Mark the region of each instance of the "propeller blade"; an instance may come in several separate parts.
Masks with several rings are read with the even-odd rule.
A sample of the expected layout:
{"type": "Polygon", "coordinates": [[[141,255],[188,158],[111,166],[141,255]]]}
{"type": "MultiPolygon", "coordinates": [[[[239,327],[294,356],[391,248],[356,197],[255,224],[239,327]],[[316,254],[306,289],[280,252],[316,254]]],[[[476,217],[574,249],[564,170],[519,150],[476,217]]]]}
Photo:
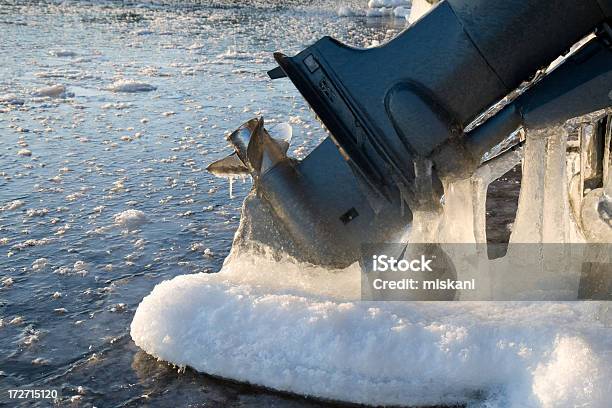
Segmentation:
{"type": "Polygon", "coordinates": [[[272,138],[264,127],[264,121],[262,117],[257,126],[252,133],[247,152],[248,160],[257,175],[261,175],[265,173],[279,162],[286,159],[286,149],[289,144],[285,141],[280,142],[272,138]]]}
{"type": "Polygon", "coordinates": [[[292,137],[292,126],[285,122],[274,125],[267,131],[270,135],[277,143],[281,149],[284,154],[286,154],[288,150],[292,137]]]}
{"type": "Polygon", "coordinates": [[[205,169],[215,176],[221,177],[242,176],[250,174],[249,170],[238,156],[237,153],[232,153],[232,154],[220,160],[213,162],[205,169]]]}
{"type": "Polygon", "coordinates": [[[232,145],[239,157],[245,165],[249,168],[248,153],[247,153],[252,134],[257,127],[260,120],[259,118],[253,118],[243,124],[231,134],[227,139],[232,145]]]}

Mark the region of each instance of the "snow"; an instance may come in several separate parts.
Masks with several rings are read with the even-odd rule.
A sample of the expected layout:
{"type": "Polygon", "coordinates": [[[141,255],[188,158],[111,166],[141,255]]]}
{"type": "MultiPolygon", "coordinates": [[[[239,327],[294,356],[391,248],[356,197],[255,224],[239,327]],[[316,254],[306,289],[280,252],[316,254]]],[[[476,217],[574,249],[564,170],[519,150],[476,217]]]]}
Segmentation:
{"type": "Polygon", "coordinates": [[[127,80],[120,80],[113,83],[108,89],[109,91],[116,92],[132,93],[153,91],[158,88],[147,83],[135,81],[127,80]]]}
{"type": "Polygon", "coordinates": [[[375,405],[399,404],[416,405],[466,403],[470,406],[504,407],[509,406],[551,407],[568,406],[607,407],[607,397],[612,391],[612,330],[602,317],[606,311],[604,303],[500,302],[423,303],[415,302],[359,302],[360,274],[357,264],[343,270],[331,271],[286,260],[277,263],[271,257],[244,253],[229,257],[220,273],[179,276],[160,284],[140,303],[131,326],[131,335],[137,345],[152,355],[180,366],[190,366],[201,372],[310,396],[375,405]]]}
{"type": "Polygon", "coordinates": [[[144,212],[139,210],[130,209],[114,215],[114,221],[115,225],[128,230],[133,230],[137,229],[141,226],[149,221],[147,217],[144,212]]]}

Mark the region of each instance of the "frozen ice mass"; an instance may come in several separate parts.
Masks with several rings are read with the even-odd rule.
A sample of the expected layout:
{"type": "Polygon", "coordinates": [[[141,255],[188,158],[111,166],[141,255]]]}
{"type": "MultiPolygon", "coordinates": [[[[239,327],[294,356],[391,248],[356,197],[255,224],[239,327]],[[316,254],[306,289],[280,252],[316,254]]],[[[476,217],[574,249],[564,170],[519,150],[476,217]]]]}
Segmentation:
{"type": "MultiPolygon", "coordinates": [[[[429,302],[360,302],[360,270],[357,263],[343,270],[330,270],[274,256],[272,250],[245,251],[235,246],[219,273],[180,276],[160,284],[140,304],[131,325],[131,334],[136,344],[157,358],[225,378],[230,378],[282,391],[328,399],[373,405],[442,405],[465,404],[471,407],[549,407],[572,406],[607,407],[612,372],[610,312],[607,302],[463,302],[456,304],[429,302]]],[[[522,156],[519,151],[482,168],[474,177],[475,184],[456,182],[446,188],[445,215],[419,214],[409,239],[419,242],[434,239],[438,242],[476,242],[481,233],[470,224],[485,215],[474,212],[472,201],[483,194],[479,190],[515,166],[522,156]]],[[[529,179],[535,183],[547,162],[560,156],[559,149],[543,149],[541,134],[529,134],[524,154],[546,158],[540,165],[525,168],[520,200],[529,201],[531,211],[519,211],[511,239],[520,242],[570,242],[577,234],[575,224],[559,225],[555,211],[568,211],[566,199],[555,202],[559,209],[536,202],[529,179]],[[550,225],[544,238],[533,225],[550,225]]],[[[548,145],[558,147],[567,136],[562,128],[548,130],[548,145]]],[[[558,185],[554,178],[567,179],[565,165],[547,177],[546,189],[558,185]]],[[[490,270],[483,266],[482,274],[503,273],[503,257],[490,270]]],[[[547,288],[562,299],[567,288],[547,288]]]]}
{"type": "Polygon", "coordinates": [[[608,309],[606,303],[590,302],[585,304],[544,302],[490,303],[455,303],[358,302],[360,277],[357,265],[337,272],[296,264],[289,260],[279,262],[261,255],[243,255],[229,258],[219,273],[180,276],[157,286],[140,304],[131,326],[131,334],[136,344],[160,359],[222,377],[234,379],[283,391],[329,399],[376,405],[407,405],[466,404],[472,407],[550,407],[573,406],[606,407],[612,387],[610,380],[612,367],[610,326],[602,319],[608,309]]]}

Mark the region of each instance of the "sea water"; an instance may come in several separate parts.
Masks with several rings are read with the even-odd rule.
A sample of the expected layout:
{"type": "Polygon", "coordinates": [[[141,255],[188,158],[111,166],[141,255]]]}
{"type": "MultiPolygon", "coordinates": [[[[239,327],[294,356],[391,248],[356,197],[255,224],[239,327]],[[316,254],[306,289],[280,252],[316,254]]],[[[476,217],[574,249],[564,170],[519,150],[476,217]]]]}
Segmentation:
{"type": "Polygon", "coordinates": [[[150,357],[133,344],[128,330],[138,303],[159,283],[178,275],[220,271],[238,224],[242,201],[251,183],[234,183],[231,199],[227,182],[204,172],[207,165],[231,152],[225,140],[226,133],[257,114],[265,117],[266,123],[290,122],[294,130],[290,155],[305,156],[325,135],[290,82],[269,80],[265,71],[274,68],[273,51],[294,54],[323,35],[332,35],[357,47],[391,38],[404,27],[360,18],[338,19],[335,2],[253,2],[213,1],[210,6],[199,6],[191,2],[40,2],[2,1],[0,8],[0,342],[0,404],[7,403],[5,389],[17,387],[60,387],[65,405],[73,400],[83,406],[129,406],[201,403],[247,405],[309,406],[313,404],[202,376],[189,370],[179,373],[173,366],[150,357]]]}

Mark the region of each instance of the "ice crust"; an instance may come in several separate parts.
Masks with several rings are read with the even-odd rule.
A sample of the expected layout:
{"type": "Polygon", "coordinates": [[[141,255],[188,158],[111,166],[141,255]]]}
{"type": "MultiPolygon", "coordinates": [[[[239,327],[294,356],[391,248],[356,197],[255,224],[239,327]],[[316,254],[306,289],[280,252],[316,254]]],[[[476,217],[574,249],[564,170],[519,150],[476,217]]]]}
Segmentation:
{"type": "Polygon", "coordinates": [[[330,271],[289,261],[279,262],[260,255],[242,254],[229,258],[220,273],[185,275],[160,284],[140,303],[131,326],[131,335],[138,346],[160,359],[215,375],[285,391],[328,399],[376,405],[398,404],[411,405],[467,403],[471,406],[502,407],[564,407],[573,406],[608,407],[607,397],[612,391],[612,331],[602,318],[605,306],[600,303],[526,303],[464,302],[460,303],[378,302],[359,302],[359,269],[356,264],[342,271],[330,271]]]}

